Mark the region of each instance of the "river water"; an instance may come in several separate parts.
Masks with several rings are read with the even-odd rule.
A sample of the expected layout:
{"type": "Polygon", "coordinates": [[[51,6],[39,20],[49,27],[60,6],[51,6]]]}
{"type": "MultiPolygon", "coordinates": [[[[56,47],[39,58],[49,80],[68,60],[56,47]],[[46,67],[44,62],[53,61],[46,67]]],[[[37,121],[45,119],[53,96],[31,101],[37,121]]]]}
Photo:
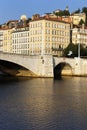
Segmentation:
{"type": "Polygon", "coordinates": [[[0,77],[0,130],[87,130],[87,78],[79,77],[64,77],[60,79],[56,80],[49,78],[21,78],[4,77],[0,77]]]}

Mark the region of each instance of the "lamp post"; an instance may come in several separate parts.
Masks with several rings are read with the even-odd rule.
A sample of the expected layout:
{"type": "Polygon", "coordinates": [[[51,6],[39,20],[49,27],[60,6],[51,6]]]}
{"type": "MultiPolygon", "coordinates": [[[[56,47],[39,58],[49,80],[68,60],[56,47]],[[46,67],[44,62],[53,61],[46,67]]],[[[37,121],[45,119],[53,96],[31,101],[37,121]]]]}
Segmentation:
{"type": "Polygon", "coordinates": [[[80,41],[78,44],[78,58],[80,58],[80,41]]]}
{"type": "Polygon", "coordinates": [[[78,39],[78,58],[80,58],[80,40],[81,42],[80,38],[81,40],[81,35],[79,33],[78,37],[79,41],[78,39]]]}

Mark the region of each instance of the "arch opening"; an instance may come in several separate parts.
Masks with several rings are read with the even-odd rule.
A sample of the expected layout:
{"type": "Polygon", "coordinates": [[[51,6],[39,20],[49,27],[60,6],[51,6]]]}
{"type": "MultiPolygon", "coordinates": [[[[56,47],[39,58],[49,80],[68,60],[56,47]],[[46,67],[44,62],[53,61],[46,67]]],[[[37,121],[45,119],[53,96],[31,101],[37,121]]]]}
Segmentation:
{"type": "Polygon", "coordinates": [[[59,63],[56,67],[55,65],[54,72],[54,78],[56,78],[56,79],[62,76],[72,76],[72,68],[69,64],[65,62],[63,62],[59,63]]]}
{"type": "Polygon", "coordinates": [[[31,76],[35,75],[33,72],[22,66],[15,63],[3,60],[0,60],[0,72],[6,74],[6,75],[17,76],[31,76]]]}

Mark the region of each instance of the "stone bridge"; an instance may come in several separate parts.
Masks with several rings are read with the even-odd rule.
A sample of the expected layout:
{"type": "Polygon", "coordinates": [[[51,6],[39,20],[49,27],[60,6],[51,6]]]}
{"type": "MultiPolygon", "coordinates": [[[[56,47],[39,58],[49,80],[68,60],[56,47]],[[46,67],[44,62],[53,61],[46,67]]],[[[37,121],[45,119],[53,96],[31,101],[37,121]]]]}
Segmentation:
{"type": "Polygon", "coordinates": [[[60,58],[54,57],[54,73],[55,75],[54,76],[62,75],[66,75],[79,76],[87,76],[87,59],[79,58],[60,58]]]}
{"type": "Polygon", "coordinates": [[[0,69],[1,71],[11,75],[21,76],[25,76],[40,77],[56,77],[60,75],[70,75],[83,76],[87,76],[87,59],[76,58],[70,59],[72,58],[64,58],[54,57],[51,55],[46,55],[40,56],[42,55],[34,56],[18,55],[14,54],[4,53],[0,53],[0,69]]]}

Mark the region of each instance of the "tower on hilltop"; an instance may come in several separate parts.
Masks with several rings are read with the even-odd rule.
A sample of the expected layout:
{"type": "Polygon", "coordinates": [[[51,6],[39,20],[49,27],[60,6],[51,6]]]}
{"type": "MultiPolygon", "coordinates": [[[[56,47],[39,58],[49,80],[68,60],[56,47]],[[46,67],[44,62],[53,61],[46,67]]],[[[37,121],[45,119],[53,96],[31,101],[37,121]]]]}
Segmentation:
{"type": "Polygon", "coordinates": [[[69,11],[69,8],[70,7],[66,6],[66,11],[69,11]]]}

